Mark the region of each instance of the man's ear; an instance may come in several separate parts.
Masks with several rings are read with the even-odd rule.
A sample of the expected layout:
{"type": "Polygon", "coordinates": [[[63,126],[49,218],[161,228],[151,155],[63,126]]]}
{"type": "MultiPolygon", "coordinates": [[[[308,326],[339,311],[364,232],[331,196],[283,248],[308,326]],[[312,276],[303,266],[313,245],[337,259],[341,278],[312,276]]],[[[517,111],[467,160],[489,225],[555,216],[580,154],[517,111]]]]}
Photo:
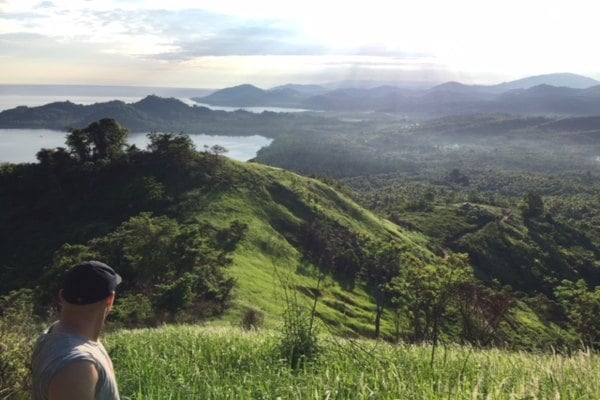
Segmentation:
{"type": "Polygon", "coordinates": [[[111,307],[112,307],[113,304],[116,296],[116,293],[113,291],[107,298],[107,305],[111,307]]]}

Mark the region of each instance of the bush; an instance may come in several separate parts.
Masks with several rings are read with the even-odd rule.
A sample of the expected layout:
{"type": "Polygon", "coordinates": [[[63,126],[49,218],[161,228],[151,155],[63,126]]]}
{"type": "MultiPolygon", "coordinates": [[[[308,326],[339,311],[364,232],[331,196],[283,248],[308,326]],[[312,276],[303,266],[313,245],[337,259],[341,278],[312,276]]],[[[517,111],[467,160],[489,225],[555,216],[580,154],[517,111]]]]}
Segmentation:
{"type": "Polygon", "coordinates": [[[242,329],[247,330],[257,330],[261,328],[264,322],[264,313],[263,311],[251,308],[248,308],[244,313],[242,317],[241,325],[242,329]]]}
{"type": "Polygon", "coordinates": [[[113,320],[122,326],[131,327],[147,326],[151,324],[154,318],[154,312],[151,301],[145,294],[139,293],[127,296],[117,300],[117,302],[109,316],[113,320]]]}
{"type": "Polygon", "coordinates": [[[297,370],[307,362],[316,359],[320,351],[320,347],[318,343],[318,336],[315,321],[315,312],[308,313],[298,302],[297,297],[287,298],[287,307],[283,316],[284,322],[282,334],[279,344],[280,355],[287,360],[290,366],[293,370],[297,370]]]}
{"type": "Polygon", "coordinates": [[[31,290],[21,289],[0,298],[0,399],[27,399],[31,380],[30,361],[32,349],[36,339],[41,330],[40,320],[33,315],[33,294],[31,290]]]}

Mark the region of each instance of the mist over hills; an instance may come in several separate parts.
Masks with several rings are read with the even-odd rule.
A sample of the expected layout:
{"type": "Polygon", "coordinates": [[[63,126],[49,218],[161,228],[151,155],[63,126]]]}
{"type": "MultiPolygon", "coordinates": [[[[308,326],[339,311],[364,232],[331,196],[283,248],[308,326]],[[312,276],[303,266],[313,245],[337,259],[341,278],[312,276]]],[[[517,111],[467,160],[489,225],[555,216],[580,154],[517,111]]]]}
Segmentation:
{"type": "Polygon", "coordinates": [[[528,77],[491,86],[499,91],[503,91],[515,89],[525,89],[544,84],[553,86],[564,87],[568,87],[578,89],[585,89],[593,86],[600,85],[599,81],[580,75],[569,73],[558,73],[554,74],[551,74],[528,77]]]}
{"type": "Polygon", "coordinates": [[[528,113],[576,115],[594,114],[600,105],[600,82],[583,76],[565,73],[536,76],[490,86],[478,85],[467,85],[457,82],[449,82],[428,88],[421,88],[386,85],[372,87],[357,85],[329,89],[325,86],[309,85],[286,85],[267,90],[248,84],[223,89],[203,97],[194,97],[193,100],[211,105],[240,107],[255,106],[292,107],[313,110],[357,111],[375,111],[404,113],[423,116],[430,114],[443,115],[502,112],[520,114],[528,113]]]}
{"type": "MultiPolygon", "coordinates": [[[[370,81],[342,81],[323,84],[286,84],[264,90],[249,83],[217,90],[209,89],[109,86],[65,85],[0,85],[0,94],[8,96],[98,96],[105,98],[141,97],[148,96],[170,98],[191,99],[201,105],[234,107],[267,107],[290,108],[318,111],[356,111],[396,113],[415,118],[426,118],[450,115],[489,113],[577,115],[595,115],[600,107],[600,82],[584,76],[567,73],[560,73],[529,77],[493,85],[470,85],[458,82],[447,82],[440,84],[419,82],[413,84],[370,81]]],[[[119,112],[118,118],[134,129],[146,129],[153,124],[138,123],[140,119],[152,119],[156,117],[138,115],[144,110],[133,103],[115,102],[98,103],[98,108],[119,112]]],[[[182,118],[194,118],[192,114],[207,113],[199,107],[194,113],[184,107],[184,103],[172,106],[178,109],[182,118]]],[[[62,109],[59,113],[83,112],[74,108],[80,105],[73,103],[50,107],[62,109]]],[[[0,116],[0,126],[8,127],[26,126],[7,124],[7,115],[0,116]]],[[[28,112],[17,118],[30,118],[31,107],[28,112]]],[[[82,124],[92,122],[92,118],[87,118],[82,124]]],[[[156,112],[164,112],[158,108],[156,112]]]]}

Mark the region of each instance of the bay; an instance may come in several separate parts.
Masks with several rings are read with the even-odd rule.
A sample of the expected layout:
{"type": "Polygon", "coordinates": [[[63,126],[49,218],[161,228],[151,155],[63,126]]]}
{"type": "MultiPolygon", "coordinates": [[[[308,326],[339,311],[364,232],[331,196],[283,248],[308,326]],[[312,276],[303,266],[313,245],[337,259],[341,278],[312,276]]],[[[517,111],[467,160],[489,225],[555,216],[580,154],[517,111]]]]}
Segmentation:
{"type": "MultiPolygon", "coordinates": [[[[0,163],[14,163],[37,162],[36,153],[43,148],[65,147],[66,132],[43,129],[0,129],[0,163]]],[[[189,135],[195,145],[197,150],[202,151],[205,145],[209,147],[217,144],[226,148],[228,151],[225,155],[230,158],[241,161],[246,161],[255,157],[258,150],[269,145],[273,140],[260,135],[244,136],[219,136],[198,134],[196,135],[189,135]]],[[[141,149],[145,149],[148,143],[147,133],[131,133],[128,138],[128,144],[134,144],[141,149]]]]}
{"type": "Polygon", "coordinates": [[[208,108],[214,110],[226,111],[231,112],[239,110],[242,110],[255,113],[270,112],[280,113],[305,112],[310,110],[295,108],[273,107],[253,106],[249,107],[219,106],[196,102],[193,100],[189,99],[189,101],[196,105],[208,108]]]}

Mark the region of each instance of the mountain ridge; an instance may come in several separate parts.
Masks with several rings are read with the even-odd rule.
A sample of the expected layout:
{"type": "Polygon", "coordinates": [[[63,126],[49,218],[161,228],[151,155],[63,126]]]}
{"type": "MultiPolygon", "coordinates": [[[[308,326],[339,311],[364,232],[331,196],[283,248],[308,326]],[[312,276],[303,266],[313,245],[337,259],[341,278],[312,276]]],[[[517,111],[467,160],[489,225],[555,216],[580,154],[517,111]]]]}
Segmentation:
{"type": "Polygon", "coordinates": [[[422,114],[450,114],[489,112],[501,112],[522,113],[522,107],[511,106],[510,97],[518,93],[524,94],[535,107],[527,107],[538,113],[567,114],[588,114],[600,105],[600,92],[594,89],[600,82],[580,75],[562,73],[535,76],[495,85],[468,85],[458,82],[448,82],[425,89],[408,89],[403,87],[390,85],[367,87],[342,87],[330,90],[314,92],[309,89],[298,90],[301,86],[290,84],[267,90],[257,88],[250,94],[246,89],[246,85],[223,89],[205,97],[196,97],[192,100],[208,104],[225,106],[269,106],[294,107],[313,110],[362,111],[402,112],[422,114]],[[561,100],[553,100],[553,105],[544,108],[546,96],[561,96],[561,100]],[[286,92],[280,92],[279,88],[285,88],[286,92]],[[576,104],[572,105],[574,95],[576,104]]]}

